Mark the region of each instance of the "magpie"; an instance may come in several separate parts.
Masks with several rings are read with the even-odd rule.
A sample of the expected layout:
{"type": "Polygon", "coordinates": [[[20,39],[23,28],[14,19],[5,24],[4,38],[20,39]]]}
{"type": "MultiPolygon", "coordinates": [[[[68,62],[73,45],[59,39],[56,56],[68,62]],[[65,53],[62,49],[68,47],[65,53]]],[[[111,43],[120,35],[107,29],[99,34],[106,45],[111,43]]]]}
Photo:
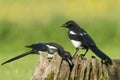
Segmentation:
{"type": "Polygon", "coordinates": [[[112,61],[111,58],[101,51],[96,45],[96,44],[86,31],[81,28],[75,21],[71,20],[69,21],[68,21],[61,26],[61,27],[65,27],[69,29],[68,34],[69,37],[72,43],[76,49],[76,51],[74,55],[78,53],[77,52],[80,50],[78,49],[85,49],[86,50],[84,54],[81,54],[82,57],[84,57],[88,51],[89,49],[93,52],[99,57],[102,59],[102,62],[105,61],[103,62],[108,63],[112,65],[112,61]]]}
{"type": "Polygon", "coordinates": [[[48,52],[48,58],[51,58],[49,59],[53,58],[54,51],[55,53],[57,51],[60,57],[62,57],[62,60],[66,60],[71,68],[72,66],[73,68],[72,58],[71,54],[63,49],[63,47],[56,43],[51,42],[47,43],[43,42],[45,43],[40,43],[32,44],[24,47],[32,48],[33,49],[29,51],[19,55],[8,60],[2,63],[1,65],[3,65],[7,63],[11,62],[18,59],[30,54],[42,54],[44,52],[48,52]]]}
{"type": "Polygon", "coordinates": [[[46,52],[47,50],[47,46],[45,46],[45,43],[40,43],[36,44],[33,44],[29,46],[24,46],[30,48],[31,48],[33,49],[24,53],[14,57],[2,63],[1,65],[3,65],[7,63],[11,62],[18,59],[28,55],[31,54],[41,54],[42,52],[46,52]]]}
{"type": "MultiPolygon", "coordinates": [[[[69,52],[64,50],[64,48],[60,45],[56,43],[50,42],[51,43],[46,43],[46,44],[49,48],[48,49],[55,49],[56,48],[58,53],[61,58],[62,56],[62,60],[64,60],[68,62],[70,69],[71,71],[74,65],[72,61],[72,57],[70,53],[69,52]]],[[[49,50],[49,51],[50,51],[51,50],[49,50]]]]}

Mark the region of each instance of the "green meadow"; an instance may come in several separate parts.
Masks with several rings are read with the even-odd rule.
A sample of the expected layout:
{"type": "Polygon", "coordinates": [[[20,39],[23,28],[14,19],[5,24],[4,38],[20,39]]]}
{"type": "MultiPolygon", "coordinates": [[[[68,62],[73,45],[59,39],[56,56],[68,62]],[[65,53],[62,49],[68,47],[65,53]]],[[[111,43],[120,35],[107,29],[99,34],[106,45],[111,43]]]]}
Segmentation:
{"type": "MultiPolygon", "coordinates": [[[[62,24],[69,20],[73,20],[77,22],[81,27],[87,31],[94,40],[100,49],[108,55],[113,59],[120,59],[119,48],[120,50],[120,0],[103,0],[99,1],[91,0],[92,1],[85,0],[81,0],[81,1],[77,0],[73,1],[73,0],[66,1],[62,0],[57,1],[53,0],[49,1],[45,0],[16,0],[0,0],[0,46],[1,44],[0,51],[0,64],[6,60],[20,54],[30,50],[29,48],[25,48],[24,46],[40,42],[55,42],[61,44],[64,48],[66,50],[70,52],[71,52],[71,54],[75,52],[75,49],[67,36],[67,29],[60,27],[62,24]]],[[[33,73],[37,64],[39,57],[39,55],[29,55],[25,57],[5,65],[1,66],[0,67],[0,80],[29,80],[33,73]]],[[[89,51],[86,57],[95,56],[91,51],[89,51]]],[[[79,53],[84,53],[84,50],[80,50],[79,53]]],[[[95,57],[99,59],[97,56],[95,57]]]]}

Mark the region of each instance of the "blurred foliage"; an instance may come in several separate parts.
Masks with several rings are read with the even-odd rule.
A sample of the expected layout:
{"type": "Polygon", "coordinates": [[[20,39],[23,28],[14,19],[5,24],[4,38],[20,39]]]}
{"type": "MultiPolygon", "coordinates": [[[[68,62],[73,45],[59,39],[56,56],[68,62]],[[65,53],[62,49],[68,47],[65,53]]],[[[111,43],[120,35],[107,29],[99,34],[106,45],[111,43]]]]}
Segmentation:
{"type": "MultiPolygon", "coordinates": [[[[15,52],[19,50],[21,51],[20,48],[24,51],[24,47],[23,46],[38,42],[47,42],[45,41],[52,42],[57,42],[63,45],[66,49],[71,51],[70,48],[72,47],[71,42],[70,42],[68,37],[67,36],[67,29],[59,27],[66,21],[68,20],[61,17],[61,19],[57,19],[60,17],[58,16],[49,23],[44,24],[39,22],[36,22],[30,23],[26,25],[21,24],[17,23],[12,23],[6,20],[2,21],[0,24],[0,34],[1,38],[0,39],[0,43],[2,47],[1,47],[0,51],[4,53],[4,52],[6,53],[10,52],[15,52]]],[[[99,20],[87,21],[88,20],[84,21],[76,20],[80,26],[86,30],[92,37],[98,45],[104,48],[104,47],[111,46],[111,48],[114,47],[119,47],[119,43],[117,42],[120,40],[119,33],[120,35],[118,28],[119,30],[118,23],[116,21],[112,21],[108,19],[103,19],[105,20],[97,19],[99,20]]],[[[75,49],[71,50],[74,51],[74,50],[75,49]]]]}
{"type": "MultiPolygon", "coordinates": [[[[24,46],[34,43],[41,42],[56,42],[60,44],[67,50],[73,53],[75,50],[68,37],[67,36],[67,29],[59,27],[68,20],[74,20],[84,29],[89,33],[100,48],[105,52],[111,56],[109,57],[116,58],[120,58],[120,55],[118,54],[120,45],[119,40],[120,42],[120,15],[119,17],[120,11],[120,0],[100,0],[102,1],[94,0],[71,0],[67,1],[63,0],[49,0],[51,1],[45,0],[0,0],[0,46],[1,44],[0,53],[0,62],[2,62],[11,57],[28,50],[24,46]]],[[[2,68],[0,72],[0,80],[21,80],[21,76],[24,80],[28,80],[30,76],[33,71],[35,63],[36,62],[38,58],[34,56],[29,56],[29,57],[22,59],[24,60],[19,60],[13,63],[7,65],[2,68]],[[15,76],[15,75],[19,75],[20,76],[15,76]],[[21,66],[21,64],[25,64],[21,66]],[[28,65],[30,66],[32,67],[28,67],[28,65]]],[[[87,56],[90,56],[94,54],[89,51],[92,54],[87,54],[87,56]]],[[[81,52],[79,53],[82,53],[82,49],[81,52]]]]}

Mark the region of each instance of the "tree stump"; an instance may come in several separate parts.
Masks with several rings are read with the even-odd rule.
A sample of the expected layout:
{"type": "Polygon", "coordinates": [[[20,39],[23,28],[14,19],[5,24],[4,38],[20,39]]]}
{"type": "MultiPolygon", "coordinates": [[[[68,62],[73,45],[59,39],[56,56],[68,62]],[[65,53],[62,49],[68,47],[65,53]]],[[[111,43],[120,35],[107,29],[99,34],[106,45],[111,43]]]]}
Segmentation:
{"type": "Polygon", "coordinates": [[[78,56],[76,54],[75,58],[74,56],[73,59],[74,66],[71,72],[68,64],[66,61],[63,60],[63,62],[61,58],[57,53],[55,53],[53,58],[50,62],[47,58],[47,53],[42,53],[44,54],[40,55],[39,61],[33,74],[31,80],[120,80],[120,60],[116,59],[113,60],[113,65],[107,65],[103,63],[95,58],[82,59],[78,56]]]}

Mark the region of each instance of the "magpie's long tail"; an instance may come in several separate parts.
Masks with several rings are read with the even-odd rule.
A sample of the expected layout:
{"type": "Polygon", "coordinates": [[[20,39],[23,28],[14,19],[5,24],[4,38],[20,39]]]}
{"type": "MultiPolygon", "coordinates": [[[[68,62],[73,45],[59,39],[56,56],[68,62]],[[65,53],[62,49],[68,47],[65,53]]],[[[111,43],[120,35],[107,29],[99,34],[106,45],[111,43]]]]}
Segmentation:
{"type": "Polygon", "coordinates": [[[5,64],[13,61],[23,57],[25,56],[33,53],[33,50],[32,50],[30,51],[29,51],[19,55],[12,58],[2,63],[1,65],[4,65],[5,64]]]}
{"type": "Polygon", "coordinates": [[[107,63],[111,64],[112,66],[112,62],[111,58],[104,53],[99,49],[97,48],[99,47],[93,46],[89,46],[89,47],[92,51],[93,52],[99,57],[107,63]]]}

